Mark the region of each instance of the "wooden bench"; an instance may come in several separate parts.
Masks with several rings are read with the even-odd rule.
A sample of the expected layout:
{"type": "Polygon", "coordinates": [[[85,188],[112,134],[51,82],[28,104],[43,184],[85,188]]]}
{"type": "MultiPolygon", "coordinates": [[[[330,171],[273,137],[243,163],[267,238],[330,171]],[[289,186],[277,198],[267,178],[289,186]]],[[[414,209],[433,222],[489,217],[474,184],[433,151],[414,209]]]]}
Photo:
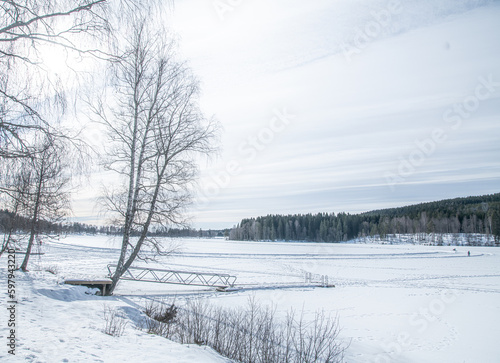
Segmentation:
{"type": "Polygon", "coordinates": [[[101,280],[67,280],[66,279],[65,284],[76,285],[84,286],[92,288],[97,288],[101,291],[101,295],[104,296],[106,293],[106,289],[108,285],[111,285],[112,281],[109,279],[103,279],[101,280]]]}

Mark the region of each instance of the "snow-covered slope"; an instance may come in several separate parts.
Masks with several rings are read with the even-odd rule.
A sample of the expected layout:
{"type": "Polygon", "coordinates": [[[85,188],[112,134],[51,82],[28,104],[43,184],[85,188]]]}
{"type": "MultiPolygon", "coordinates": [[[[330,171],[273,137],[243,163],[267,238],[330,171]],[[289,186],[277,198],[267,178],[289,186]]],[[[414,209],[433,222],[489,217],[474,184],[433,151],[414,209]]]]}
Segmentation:
{"type": "MultiPolygon", "coordinates": [[[[7,319],[5,294],[2,294],[2,315],[0,361],[5,362],[72,362],[154,362],[183,363],[202,362],[221,363],[227,361],[209,348],[205,347],[177,344],[158,336],[150,335],[137,329],[136,323],[141,317],[141,311],[118,297],[100,297],[93,295],[96,291],[84,287],[63,285],[61,279],[46,271],[35,271],[27,273],[16,272],[16,287],[18,303],[16,307],[16,344],[15,357],[7,352],[7,319]],[[123,335],[118,338],[104,333],[106,322],[103,314],[109,309],[116,310],[127,322],[123,335]]],[[[2,277],[5,276],[5,269],[2,265],[2,277]]]]}

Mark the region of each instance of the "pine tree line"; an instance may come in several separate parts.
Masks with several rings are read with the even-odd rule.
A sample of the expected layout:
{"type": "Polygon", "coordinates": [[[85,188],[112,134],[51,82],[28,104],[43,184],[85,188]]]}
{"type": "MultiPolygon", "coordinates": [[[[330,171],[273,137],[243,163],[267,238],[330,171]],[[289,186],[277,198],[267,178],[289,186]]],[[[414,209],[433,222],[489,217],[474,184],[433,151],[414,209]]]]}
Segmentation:
{"type": "Polygon", "coordinates": [[[329,242],[339,242],[367,236],[379,236],[383,238],[390,234],[459,233],[493,235],[498,243],[500,236],[500,193],[484,196],[452,199],[397,208],[387,209],[358,214],[338,213],[327,213],[284,215],[269,215],[262,217],[244,219],[230,231],[230,240],[269,240],[329,242]]]}

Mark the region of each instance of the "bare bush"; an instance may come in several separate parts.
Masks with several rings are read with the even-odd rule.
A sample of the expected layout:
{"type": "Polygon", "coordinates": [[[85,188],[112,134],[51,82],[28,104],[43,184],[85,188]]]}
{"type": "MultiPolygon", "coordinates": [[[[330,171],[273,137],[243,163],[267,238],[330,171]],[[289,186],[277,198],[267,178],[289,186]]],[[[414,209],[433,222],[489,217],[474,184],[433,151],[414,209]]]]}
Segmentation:
{"type": "Polygon", "coordinates": [[[104,306],[104,316],[105,324],[104,333],[105,333],[111,336],[118,337],[122,335],[127,324],[127,322],[121,315],[119,311],[108,306],[104,306]]]}
{"type": "Polygon", "coordinates": [[[145,314],[151,318],[159,322],[164,323],[172,323],[177,315],[177,308],[173,302],[170,306],[166,305],[162,303],[161,304],[157,304],[153,301],[146,306],[145,314]]]}
{"type": "MultiPolygon", "coordinates": [[[[240,362],[259,362],[266,363],[277,362],[298,363],[321,362],[341,362],[345,348],[338,340],[338,320],[327,315],[323,312],[316,313],[313,319],[306,319],[303,312],[297,319],[295,311],[290,311],[284,320],[277,318],[275,308],[259,305],[254,299],[250,299],[247,307],[236,309],[229,309],[213,306],[200,299],[188,302],[184,308],[180,308],[173,323],[174,327],[170,325],[166,335],[164,330],[159,329],[160,335],[184,344],[193,344],[208,345],[221,354],[233,360],[240,362]]],[[[153,315],[162,309],[153,304],[147,307],[153,315]]],[[[166,309],[170,305],[162,303],[166,309]]]]}
{"type": "Polygon", "coordinates": [[[154,301],[147,302],[144,313],[148,316],[142,320],[139,327],[148,333],[162,336],[173,340],[175,334],[177,333],[176,318],[178,310],[174,303],[168,304],[163,301],[154,301]]]}

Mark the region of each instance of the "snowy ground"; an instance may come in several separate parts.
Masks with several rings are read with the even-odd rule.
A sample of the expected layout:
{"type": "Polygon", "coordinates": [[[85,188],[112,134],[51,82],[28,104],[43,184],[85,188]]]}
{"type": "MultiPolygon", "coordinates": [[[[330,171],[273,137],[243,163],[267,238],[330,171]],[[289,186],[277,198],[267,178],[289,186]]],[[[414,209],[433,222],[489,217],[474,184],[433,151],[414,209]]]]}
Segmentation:
{"type": "MultiPolygon", "coordinates": [[[[263,304],[273,304],[281,314],[293,308],[308,316],[321,309],[338,317],[341,328],[340,338],[348,346],[345,362],[499,362],[500,348],[496,341],[500,331],[497,321],[500,313],[500,249],[482,247],[436,247],[412,245],[342,244],[247,242],[199,239],[182,240],[182,251],[162,261],[157,267],[185,270],[230,272],[238,277],[237,284],[244,290],[222,293],[209,289],[125,281],[120,284],[113,297],[103,298],[86,294],[88,289],[61,284],[65,278],[102,277],[106,276],[106,265],[115,261],[118,250],[111,240],[103,236],[71,236],[60,242],[46,243],[42,248],[43,256],[33,256],[31,273],[16,272],[18,304],[17,309],[17,354],[14,360],[8,357],[6,343],[0,352],[0,360],[44,362],[116,361],[179,362],[221,362],[226,361],[207,347],[182,346],[137,330],[134,323],[147,298],[165,298],[181,305],[188,299],[203,298],[218,304],[232,307],[246,304],[249,297],[254,297],[263,304]],[[122,337],[112,337],[102,333],[105,323],[103,317],[105,307],[117,308],[130,320],[122,337]],[[312,273],[314,278],[327,275],[336,288],[319,288],[303,287],[306,272],[312,273]],[[39,271],[49,267],[57,271],[56,275],[39,271]]],[[[7,312],[3,307],[1,338],[6,342],[7,312]]],[[[4,277],[8,261],[2,256],[1,270],[4,277]]]]}

